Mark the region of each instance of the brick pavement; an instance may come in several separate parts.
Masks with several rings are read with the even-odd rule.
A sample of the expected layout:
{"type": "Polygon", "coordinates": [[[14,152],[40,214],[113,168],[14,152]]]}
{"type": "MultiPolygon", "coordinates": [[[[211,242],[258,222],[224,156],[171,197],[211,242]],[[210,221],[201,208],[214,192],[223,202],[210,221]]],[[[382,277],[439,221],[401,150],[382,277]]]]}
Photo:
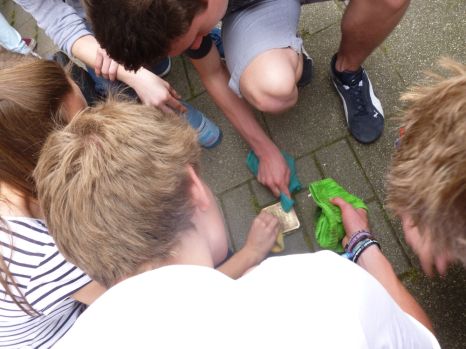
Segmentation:
{"type": "MultiPolygon", "coordinates": [[[[446,348],[466,348],[466,333],[463,328],[466,321],[466,272],[460,268],[453,269],[444,280],[437,279],[429,280],[420,274],[417,262],[403,240],[400,225],[385,212],[383,203],[384,197],[383,180],[396,136],[396,125],[393,119],[402,106],[398,100],[400,94],[407,86],[421,78],[423,71],[434,66],[439,56],[448,55],[466,63],[466,3],[462,0],[413,0],[410,9],[395,32],[368,59],[365,66],[383,104],[386,116],[386,128],[383,137],[373,145],[362,145],[353,140],[347,132],[341,103],[331,84],[328,71],[330,58],[337,48],[340,39],[339,24],[345,5],[332,1],[304,6],[299,29],[307,50],[314,59],[315,73],[312,83],[302,90],[297,106],[280,117],[256,113],[257,117],[275,142],[296,158],[298,174],[305,188],[295,196],[297,211],[302,227],[285,239],[286,249],[282,254],[297,253],[320,250],[314,238],[314,218],[316,207],[307,194],[307,184],[311,181],[331,176],[353,193],[365,199],[368,204],[371,224],[396,272],[425,308],[431,317],[442,345],[446,348]]],[[[173,68],[167,79],[182,96],[207,114],[222,128],[224,135],[223,143],[215,149],[204,152],[202,160],[203,176],[214,191],[224,212],[230,233],[232,247],[236,249],[242,245],[252,220],[259,210],[275,201],[271,194],[260,185],[246,169],[245,160],[248,148],[208,96],[191,64],[183,57],[173,58],[173,68]]],[[[47,58],[56,49],[31,18],[9,0],[1,0],[2,12],[22,34],[34,37],[38,40],[38,53],[47,58]]]]}

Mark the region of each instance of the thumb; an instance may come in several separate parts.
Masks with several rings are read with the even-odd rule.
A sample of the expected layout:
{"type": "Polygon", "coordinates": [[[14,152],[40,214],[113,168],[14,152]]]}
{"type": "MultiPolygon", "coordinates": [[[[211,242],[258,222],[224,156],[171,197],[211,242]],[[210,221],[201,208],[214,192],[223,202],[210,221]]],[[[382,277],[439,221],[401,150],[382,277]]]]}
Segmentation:
{"type": "Polygon", "coordinates": [[[345,208],[349,205],[346,201],[339,197],[335,197],[335,198],[330,199],[330,202],[335,205],[339,207],[339,208],[343,210],[345,208]]]}
{"type": "Polygon", "coordinates": [[[281,185],[280,191],[285,194],[288,198],[291,198],[291,195],[287,186],[283,185],[282,187],[281,185]]]}

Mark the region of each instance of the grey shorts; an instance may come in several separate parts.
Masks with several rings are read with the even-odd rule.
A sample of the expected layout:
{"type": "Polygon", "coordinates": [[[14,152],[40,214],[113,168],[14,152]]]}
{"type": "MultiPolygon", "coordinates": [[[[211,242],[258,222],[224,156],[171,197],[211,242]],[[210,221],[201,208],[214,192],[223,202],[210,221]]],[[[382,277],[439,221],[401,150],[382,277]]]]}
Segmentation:
{"type": "Polygon", "coordinates": [[[289,47],[299,53],[301,52],[302,40],[297,35],[297,30],[300,16],[301,8],[300,0],[264,0],[259,3],[229,14],[223,18],[222,25],[222,36],[226,59],[226,63],[231,75],[229,86],[237,95],[241,96],[239,85],[240,77],[246,68],[254,58],[262,53],[272,49],[285,48],[289,47]]]}

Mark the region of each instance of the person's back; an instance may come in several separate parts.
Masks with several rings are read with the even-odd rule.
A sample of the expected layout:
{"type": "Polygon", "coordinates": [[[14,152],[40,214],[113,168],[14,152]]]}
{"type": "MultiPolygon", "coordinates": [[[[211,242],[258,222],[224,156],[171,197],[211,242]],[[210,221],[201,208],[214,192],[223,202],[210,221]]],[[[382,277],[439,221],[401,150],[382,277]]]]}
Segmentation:
{"type": "Polygon", "coordinates": [[[168,266],[146,272],[122,282],[111,289],[87,310],[63,340],[58,343],[57,348],[109,347],[116,348],[140,347],[189,348],[401,348],[439,348],[435,338],[425,327],[402,311],[378,282],[359,267],[330,252],[269,258],[256,268],[238,280],[233,280],[214,270],[203,267],[188,265],[168,266]]]}

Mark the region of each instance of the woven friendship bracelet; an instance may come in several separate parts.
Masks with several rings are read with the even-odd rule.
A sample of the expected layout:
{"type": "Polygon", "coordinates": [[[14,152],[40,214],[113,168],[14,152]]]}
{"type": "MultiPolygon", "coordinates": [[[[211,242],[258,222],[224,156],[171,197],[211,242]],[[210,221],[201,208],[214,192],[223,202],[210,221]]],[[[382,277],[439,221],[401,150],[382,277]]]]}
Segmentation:
{"type": "Polygon", "coordinates": [[[382,248],[377,240],[367,239],[360,244],[358,244],[358,248],[354,253],[352,259],[353,262],[356,263],[363,252],[369,247],[373,245],[377,245],[380,250],[382,248]]]}

